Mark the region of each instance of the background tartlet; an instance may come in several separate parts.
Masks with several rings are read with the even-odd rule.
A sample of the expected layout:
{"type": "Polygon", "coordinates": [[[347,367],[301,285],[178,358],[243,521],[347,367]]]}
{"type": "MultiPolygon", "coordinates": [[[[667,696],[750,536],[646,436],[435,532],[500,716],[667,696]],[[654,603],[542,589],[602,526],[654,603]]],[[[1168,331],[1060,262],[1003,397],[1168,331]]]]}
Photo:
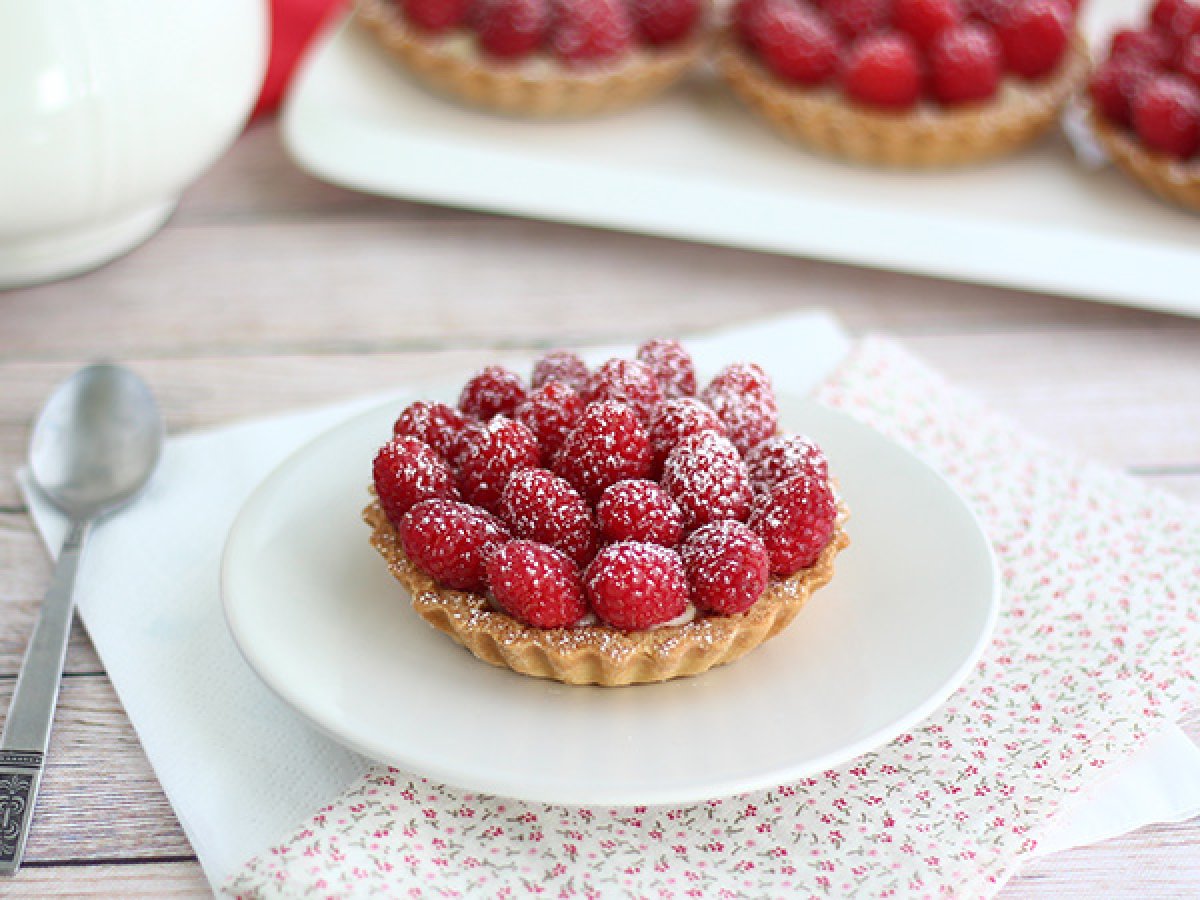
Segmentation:
{"type": "Polygon", "coordinates": [[[887,167],[936,168],[980,162],[1014,152],[1053,126],[1064,103],[1087,79],[1087,47],[1073,30],[1073,11],[1066,0],[1028,0],[1040,5],[1028,14],[1032,26],[998,25],[1000,13],[980,4],[961,4],[956,0],[925,0],[847,4],[832,0],[742,0],[719,39],[717,62],[725,80],[743,102],[782,135],[818,152],[853,162],[887,167]],[[1036,31],[1035,25],[1050,29],[1051,37],[1040,37],[1046,46],[1023,55],[1012,49],[1026,31],[1036,31]],[[837,13],[844,8],[879,8],[878,19],[844,21],[837,13]]]}
{"type": "Polygon", "coordinates": [[[1140,27],[1122,28],[1112,36],[1108,57],[1094,70],[1088,87],[1092,130],[1116,167],[1161,198],[1188,209],[1200,212],[1200,4],[1181,0],[1158,0],[1149,10],[1147,21],[1140,27]]]}
{"type": "Polygon", "coordinates": [[[698,16],[684,37],[656,45],[637,42],[618,55],[581,64],[566,64],[541,46],[520,57],[494,59],[482,51],[477,35],[464,22],[435,33],[410,24],[395,0],[357,0],[356,21],[371,32],[381,44],[414,78],[436,93],[474,107],[513,116],[540,119],[572,119],[611,113],[643,103],[681,80],[704,53],[703,7],[697,4],[698,16]]]}

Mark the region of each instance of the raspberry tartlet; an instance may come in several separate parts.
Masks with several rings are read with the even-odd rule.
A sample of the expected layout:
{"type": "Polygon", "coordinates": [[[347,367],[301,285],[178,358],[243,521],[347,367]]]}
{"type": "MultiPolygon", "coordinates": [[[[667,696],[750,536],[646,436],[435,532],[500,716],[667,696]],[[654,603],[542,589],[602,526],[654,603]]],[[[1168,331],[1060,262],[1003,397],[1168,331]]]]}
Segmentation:
{"type": "Polygon", "coordinates": [[[809,438],[780,431],[771,381],[758,365],[730,364],[699,392],[691,357],[679,342],[659,340],[644,344],[635,360],[611,360],[592,372],[568,351],[555,351],[537,363],[531,385],[499,366],[488,367],[467,381],[457,406],[419,401],[402,411],[373,464],[373,499],[364,512],[374,546],[409,593],[416,614],[487,662],[525,674],[573,684],[628,685],[697,674],[739,658],[788,626],[814,591],[831,581],[836,556],[850,541],[843,527],[848,514],[836,491],[824,453],[809,438]]]}
{"type": "Polygon", "coordinates": [[[639,104],[678,82],[703,54],[705,34],[705,0],[357,0],[357,18],[416,79],[439,94],[490,111],[527,118],[570,119],[613,112],[639,104]]]}
{"type": "Polygon", "coordinates": [[[1151,7],[1148,21],[1140,28],[1121,29],[1112,36],[1109,57],[1095,69],[1089,84],[1090,120],[1095,134],[1116,166],[1159,197],[1194,211],[1200,211],[1200,4],[1183,0],[1159,0],[1151,7]]]}
{"type": "Polygon", "coordinates": [[[819,152],[858,163],[905,168],[947,167],[978,162],[1009,154],[1051,128],[1065,102],[1087,78],[1087,52],[1074,27],[1076,0],[739,0],[721,37],[718,61],[725,79],[739,98],[783,135],[819,152]]]}

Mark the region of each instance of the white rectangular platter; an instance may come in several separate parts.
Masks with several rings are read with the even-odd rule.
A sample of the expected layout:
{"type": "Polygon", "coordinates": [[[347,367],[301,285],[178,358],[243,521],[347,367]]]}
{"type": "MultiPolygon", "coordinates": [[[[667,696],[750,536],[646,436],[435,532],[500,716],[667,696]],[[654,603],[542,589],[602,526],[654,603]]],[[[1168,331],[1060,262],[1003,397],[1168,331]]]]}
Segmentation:
{"type": "MultiPolygon", "coordinates": [[[[285,141],[296,162],[316,176],[361,191],[443,205],[622,230],[1120,303],[1200,316],[1200,219],[1155,200],[1111,169],[1096,171],[1082,167],[1058,134],[1011,158],[976,168],[936,173],[880,172],[820,158],[783,142],[745,111],[706,72],[642,109],[595,121],[551,125],[516,121],[464,109],[422,91],[351,22],[327,32],[309,54],[293,88],[284,116],[285,141]]],[[[1138,14],[1129,0],[1091,0],[1084,29],[1096,39],[1138,14]]]]}

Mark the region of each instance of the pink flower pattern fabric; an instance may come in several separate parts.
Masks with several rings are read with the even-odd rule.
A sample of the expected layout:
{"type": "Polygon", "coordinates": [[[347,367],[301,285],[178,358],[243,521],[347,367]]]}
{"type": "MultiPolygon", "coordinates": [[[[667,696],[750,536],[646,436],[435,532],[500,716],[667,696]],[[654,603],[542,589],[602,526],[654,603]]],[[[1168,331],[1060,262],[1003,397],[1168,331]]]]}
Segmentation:
{"type": "Polygon", "coordinates": [[[398,897],[543,896],[554,897],[927,896],[986,897],[995,893],[1035,845],[1039,829],[1065,800],[1131,752],[1162,723],[1179,718],[1196,696],[1200,614],[1200,512],[1109,468],[1085,463],[1028,434],[945,382],[893,342],[867,338],[818,393],[818,400],[857,417],[917,453],[947,477],[972,503],[993,541],[1003,574],[1005,597],[993,644],[964,686],[919,728],[841,767],[769,791],[712,800],[685,808],[567,808],[475,795],[380,765],[276,847],[250,861],[224,888],[240,897],[385,895],[398,897]]]}

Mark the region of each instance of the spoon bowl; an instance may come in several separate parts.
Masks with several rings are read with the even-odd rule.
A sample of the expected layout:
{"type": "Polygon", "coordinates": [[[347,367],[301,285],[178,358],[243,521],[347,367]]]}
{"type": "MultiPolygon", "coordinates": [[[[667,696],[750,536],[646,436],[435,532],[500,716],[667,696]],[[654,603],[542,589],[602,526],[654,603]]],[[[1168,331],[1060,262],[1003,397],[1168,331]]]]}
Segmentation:
{"type": "Polygon", "coordinates": [[[73,518],[93,518],[127,503],[143,486],[156,466],[163,440],[163,423],[153,396],[145,382],[126,368],[109,364],[96,364],[80,370],[60,386],[48,400],[34,426],[29,455],[30,469],[37,485],[53,503],[73,518]]]}

